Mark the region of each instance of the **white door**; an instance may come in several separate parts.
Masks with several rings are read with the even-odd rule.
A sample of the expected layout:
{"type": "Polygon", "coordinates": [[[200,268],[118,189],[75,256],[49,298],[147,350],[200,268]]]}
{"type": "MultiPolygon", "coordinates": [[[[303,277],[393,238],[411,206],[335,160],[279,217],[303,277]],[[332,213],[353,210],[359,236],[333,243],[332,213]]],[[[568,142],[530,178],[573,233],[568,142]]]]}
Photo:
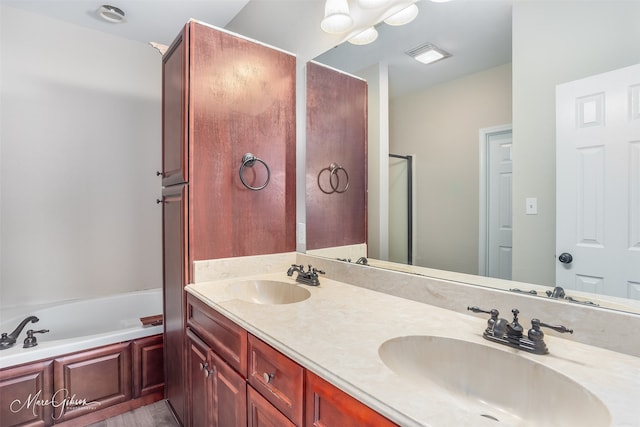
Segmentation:
{"type": "Polygon", "coordinates": [[[511,131],[490,134],[488,139],[489,157],[489,189],[488,193],[489,209],[488,213],[489,225],[488,231],[489,255],[489,276],[504,279],[511,279],[512,273],[512,161],[511,157],[512,143],[512,135],[511,131]]]}
{"type": "Polygon", "coordinates": [[[616,296],[640,299],[640,64],[561,85],[556,89],[556,181],[556,285],[567,288],[616,296]]]}
{"type": "Polygon", "coordinates": [[[511,279],[512,273],[512,130],[510,125],[495,127],[480,130],[481,157],[480,220],[480,227],[479,274],[504,279],[511,279]]]}

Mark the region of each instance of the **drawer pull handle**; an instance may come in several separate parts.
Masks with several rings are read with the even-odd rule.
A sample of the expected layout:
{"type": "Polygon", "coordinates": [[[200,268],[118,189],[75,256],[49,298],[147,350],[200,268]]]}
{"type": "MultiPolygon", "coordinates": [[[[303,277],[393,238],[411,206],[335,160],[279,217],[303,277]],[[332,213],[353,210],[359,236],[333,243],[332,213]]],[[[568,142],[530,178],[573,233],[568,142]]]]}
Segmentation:
{"type": "Polygon", "coordinates": [[[265,373],[267,372],[263,373],[263,378],[265,383],[269,384],[271,381],[275,376],[275,374],[265,373]]]}

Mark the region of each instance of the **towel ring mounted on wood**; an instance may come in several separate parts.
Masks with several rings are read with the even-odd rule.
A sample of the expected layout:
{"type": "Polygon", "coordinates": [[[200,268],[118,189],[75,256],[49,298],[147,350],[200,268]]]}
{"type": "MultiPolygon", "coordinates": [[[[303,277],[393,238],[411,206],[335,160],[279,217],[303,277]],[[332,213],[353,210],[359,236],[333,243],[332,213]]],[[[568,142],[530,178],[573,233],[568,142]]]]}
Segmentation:
{"type": "Polygon", "coordinates": [[[349,176],[347,171],[341,166],[336,163],[332,162],[329,166],[324,168],[320,170],[317,180],[319,188],[323,193],[328,194],[338,193],[340,194],[346,192],[349,186],[349,176]],[[321,186],[321,177],[326,170],[329,175],[329,185],[332,190],[327,190],[321,186]],[[342,172],[346,181],[343,188],[340,188],[340,177],[339,173],[342,172]]]}
{"type": "Polygon", "coordinates": [[[242,183],[245,187],[249,189],[254,191],[258,191],[264,189],[268,184],[270,180],[270,170],[268,166],[265,161],[255,156],[251,153],[245,153],[242,158],[242,163],[239,170],[239,176],[242,183]],[[261,163],[265,168],[267,173],[267,177],[264,183],[260,186],[255,187],[251,186],[245,182],[243,174],[246,167],[252,168],[256,162],[261,163]]]}

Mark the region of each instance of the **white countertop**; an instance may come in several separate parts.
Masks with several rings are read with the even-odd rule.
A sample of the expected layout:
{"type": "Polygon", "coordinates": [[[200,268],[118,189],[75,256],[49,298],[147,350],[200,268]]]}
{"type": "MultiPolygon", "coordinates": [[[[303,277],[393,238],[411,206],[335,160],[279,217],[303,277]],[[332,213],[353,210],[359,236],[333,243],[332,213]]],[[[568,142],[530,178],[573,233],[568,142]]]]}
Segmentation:
{"type": "MultiPolygon", "coordinates": [[[[532,360],[563,374],[593,393],[609,409],[612,426],[640,426],[640,358],[550,336],[544,337],[551,352],[546,355],[535,355],[484,340],[481,336],[487,322],[479,318],[365,289],[320,277],[320,287],[303,286],[311,292],[311,297],[299,303],[272,305],[250,303],[233,297],[228,285],[248,278],[295,282],[283,273],[270,274],[187,285],[186,290],[286,355],[400,425],[407,426],[496,426],[496,422],[483,417],[461,405],[461,401],[437,388],[426,387],[403,379],[388,368],[378,356],[378,347],[387,340],[401,336],[424,335],[448,337],[488,346],[532,360]]],[[[504,393],[520,393],[517,377],[506,378],[496,371],[495,387],[504,389],[504,393]]],[[[555,390],[542,390],[551,394],[555,390]]]]}

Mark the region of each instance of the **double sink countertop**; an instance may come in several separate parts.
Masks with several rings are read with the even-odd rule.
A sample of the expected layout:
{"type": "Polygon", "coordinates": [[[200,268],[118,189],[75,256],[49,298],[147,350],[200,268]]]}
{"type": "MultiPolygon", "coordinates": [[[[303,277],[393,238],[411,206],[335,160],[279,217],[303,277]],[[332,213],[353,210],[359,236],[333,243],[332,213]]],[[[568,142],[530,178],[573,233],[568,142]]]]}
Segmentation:
{"type": "MultiPolygon", "coordinates": [[[[321,277],[319,287],[300,285],[281,272],[254,276],[191,284],[185,288],[188,292],[303,366],[402,426],[496,426],[496,418],[500,425],[543,425],[547,419],[552,426],[557,412],[564,426],[567,418],[576,425],[587,425],[640,426],[640,358],[551,336],[544,336],[550,352],[546,355],[535,355],[482,339],[486,320],[321,277]],[[378,349],[388,340],[411,336],[443,337],[463,341],[461,349],[469,348],[469,352],[459,351],[454,359],[449,355],[431,355],[453,373],[472,367],[484,374],[491,392],[518,402],[515,409],[485,402],[464,385],[442,384],[442,378],[434,380],[419,372],[413,377],[396,373],[383,362],[378,349]],[[310,297],[302,301],[288,304],[259,304],[239,299],[231,286],[247,280],[267,280],[285,282],[308,289],[310,297]],[[557,384],[548,377],[563,378],[562,384],[575,384],[566,390],[544,388],[545,384],[557,384]],[[590,412],[603,405],[605,412],[590,412]],[[519,366],[525,366],[527,372],[519,372],[519,366]],[[592,417],[589,424],[585,424],[586,417],[592,417]]],[[[459,301],[462,306],[473,305],[473,301],[459,301]]],[[[579,333],[579,325],[570,325],[579,333]]]]}

